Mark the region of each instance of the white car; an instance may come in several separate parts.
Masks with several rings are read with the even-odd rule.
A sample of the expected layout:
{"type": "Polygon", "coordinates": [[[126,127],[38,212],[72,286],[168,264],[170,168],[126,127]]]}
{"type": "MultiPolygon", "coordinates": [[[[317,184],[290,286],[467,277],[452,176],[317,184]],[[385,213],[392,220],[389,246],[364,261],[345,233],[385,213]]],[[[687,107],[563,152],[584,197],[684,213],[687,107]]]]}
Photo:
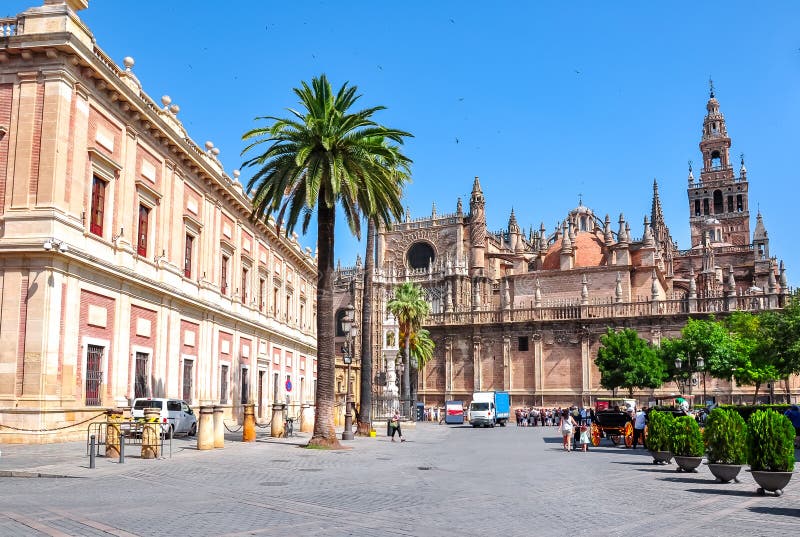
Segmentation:
{"type": "Polygon", "coordinates": [[[190,436],[195,436],[197,429],[197,420],[191,408],[187,403],[181,400],[164,398],[138,398],[134,400],[131,411],[131,416],[134,421],[144,418],[144,412],[146,408],[155,408],[160,410],[160,421],[164,432],[170,436],[175,434],[184,433],[190,436]]]}

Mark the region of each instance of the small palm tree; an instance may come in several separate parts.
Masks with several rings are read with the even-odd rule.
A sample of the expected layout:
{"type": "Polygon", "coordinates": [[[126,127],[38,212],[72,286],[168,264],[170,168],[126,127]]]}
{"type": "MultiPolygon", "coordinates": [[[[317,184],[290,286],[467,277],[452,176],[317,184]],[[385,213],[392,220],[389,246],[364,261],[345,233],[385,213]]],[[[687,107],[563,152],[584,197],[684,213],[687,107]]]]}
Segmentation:
{"type": "Polygon", "coordinates": [[[287,236],[302,218],[302,233],[307,231],[315,209],[317,214],[318,273],[317,288],[317,358],[316,411],[313,435],[308,445],[338,446],[334,426],[334,396],[335,362],[333,305],[334,239],[336,208],[341,205],[347,223],[355,236],[359,238],[361,217],[388,224],[402,215],[401,191],[409,176],[410,159],[403,155],[399,146],[410,133],[381,126],[371,117],[385,107],[378,106],[356,111],[351,110],[358,99],[357,87],[344,83],[335,95],[326,76],[322,75],[294,90],[303,110],[288,109],[292,117],[284,118],[269,116],[258,118],[270,122],[268,126],[255,128],[245,133],[242,139],[251,141],[242,154],[266,148],[242,165],[257,169],[247,184],[247,191],[254,191],[252,218],[261,219],[276,212],[276,229],[285,224],[287,236]]]}
{"type": "Polygon", "coordinates": [[[430,311],[429,305],[424,298],[424,292],[420,286],[409,281],[396,287],[394,298],[387,303],[387,310],[397,319],[401,334],[401,350],[404,364],[402,384],[402,398],[405,413],[410,400],[410,364],[407,358],[410,354],[412,334],[419,330],[424,319],[430,311]]]}

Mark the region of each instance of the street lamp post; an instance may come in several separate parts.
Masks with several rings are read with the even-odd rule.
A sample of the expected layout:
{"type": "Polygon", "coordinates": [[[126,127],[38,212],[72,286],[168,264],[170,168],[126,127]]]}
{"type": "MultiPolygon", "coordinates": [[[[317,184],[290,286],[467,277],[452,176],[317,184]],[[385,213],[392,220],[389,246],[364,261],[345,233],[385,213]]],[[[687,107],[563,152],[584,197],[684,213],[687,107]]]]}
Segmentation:
{"type": "Polygon", "coordinates": [[[407,405],[407,401],[402,397],[402,384],[403,374],[405,366],[402,357],[399,357],[396,364],[396,369],[398,381],[401,385],[399,390],[401,395],[401,403],[402,415],[407,417],[406,412],[407,405]]]}
{"type": "MultiPolygon", "coordinates": [[[[694,402],[692,395],[692,389],[695,379],[695,373],[698,371],[702,371],[704,367],[704,358],[698,355],[692,364],[691,358],[685,363],[689,377],[680,381],[688,388],[688,394],[691,400],[692,406],[694,402]]],[[[675,368],[681,372],[683,369],[684,362],[679,356],[675,360],[675,368]]],[[[705,384],[704,387],[704,399],[703,403],[705,404],[705,384]]]]}
{"type": "Polygon", "coordinates": [[[345,343],[343,347],[343,363],[347,365],[346,388],[346,399],[345,403],[346,407],[344,429],[342,436],[342,440],[354,440],[354,435],[352,429],[352,415],[353,395],[351,391],[351,368],[354,352],[353,343],[357,333],[357,329],[354,325],[354,306],[348,305],[345,309],[345,314],[342,323],[342,327],[345,333],[345,343]]]}

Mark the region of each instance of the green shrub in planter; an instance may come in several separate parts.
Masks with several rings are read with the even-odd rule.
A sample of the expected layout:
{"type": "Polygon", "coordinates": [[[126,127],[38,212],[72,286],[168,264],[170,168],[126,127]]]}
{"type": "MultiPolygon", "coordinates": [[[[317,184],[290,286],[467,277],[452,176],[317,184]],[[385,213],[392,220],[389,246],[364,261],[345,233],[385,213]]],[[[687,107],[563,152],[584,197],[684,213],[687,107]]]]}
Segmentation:
{"type": "Polygon", "coordinates": [[[670,443],[670,439],[672,432],[672,426],[675,420],[673,414],[669,412],[661,412],[654,410],[649,413],[647,420],[647,448],[652,451],[670,451],[671,447],[670,443]]]}
{"type": "Polygon", "coordinates": [[[710,412],[705,422],[705,427],[703,434],[709,464],[727,464],[740,465],[746,463],[746,441],[747,427],[745,421],[739,413],[731,409],[716,408],[710,412]]]}
{"type": "Polygon", "coordinates": [[[704,452],[704,448],[701,431],[697,422],[692,416],[680,416],[674,420],[670,444],[670,449],[673,455],[687,457],[701,457],[704,452]]]}
{"type": "Polygon", "coordinates": [[[767,471],[792,472],[794,467],[794,444],[795,430],[788,418],[772,410],[754,412],[748,421],[747,428],[747,457],[752,471],[767,471]]]}

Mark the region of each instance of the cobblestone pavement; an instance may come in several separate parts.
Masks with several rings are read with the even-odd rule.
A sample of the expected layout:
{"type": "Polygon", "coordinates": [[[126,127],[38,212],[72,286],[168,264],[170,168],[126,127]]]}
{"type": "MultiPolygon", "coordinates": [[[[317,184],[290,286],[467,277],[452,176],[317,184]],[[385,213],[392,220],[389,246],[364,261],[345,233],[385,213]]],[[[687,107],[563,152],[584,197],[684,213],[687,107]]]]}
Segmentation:
{"type": "Polygon", "coordinates": [[[568,535],[657,536],[783,536],[796,534],[800,525],[800,477],[791,482],[782,497],[757,497],[751,476],[743,472],[741,484],[716,484],[705,467],[695,474],[676,473],[675,466],[655,466],[644,450],[627,450],[603,444],[587,453],[563,453],[555,428],[515,428],[478,429],[421,424],[407,432],[407,443],[391,443],[387,437],[355,439],[350,450],[326,451],[299,449],[302,438],[277,441],[262,436],[252,445],[230,440],[224,450],[196,451],[193,439],[176,439],[172,458],[148,461],[129,456],[124,466],[99,457],[96,470],[88,470],[82,444],[35,446],[1,445],[0,469],[6,476],[21,470],[50,475],[73,475],[73,479],[0,477],[0,536],[46,535],[115,536],[185,535],[204,536],[286,535],[295,536],[495,536],[568,535]]]}

